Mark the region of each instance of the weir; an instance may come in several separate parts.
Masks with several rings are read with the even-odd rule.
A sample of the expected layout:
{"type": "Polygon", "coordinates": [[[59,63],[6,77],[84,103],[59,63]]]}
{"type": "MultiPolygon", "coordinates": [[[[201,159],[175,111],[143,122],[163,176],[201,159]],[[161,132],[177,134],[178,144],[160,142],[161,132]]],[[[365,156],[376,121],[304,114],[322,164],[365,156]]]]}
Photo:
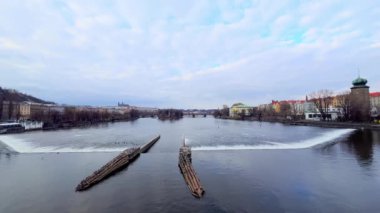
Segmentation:
{"type": "Polygon", "coordinates": [[[133,161],[139,157],[140,153],[144,152],[144,153],[148,151],[160,138],[160,136],[158,136],[152,140],[148,143],[140,147],[134,148],[129,148],[125,150],[106,164],[84,179],[77,185],[76,190],[77,191],[81,191],[89,189],[89,188],[105,179],[105,178],[127,166],[133,161]]]}
{"type": "Polygon", "coordinates": [[[335,140],[336,139],[352,132],[356,130],[352,129],[336,129],[338,130],[333,130],[320,135],[316,137],[290,143],[266,142],[266,144],[252,145],[223,145],[205,146],[201,146],[193,147],[192,150],[197,151],[218,151],[241,150],[263,150],[286,149],[305,149],[317,147],[335,140]]]}

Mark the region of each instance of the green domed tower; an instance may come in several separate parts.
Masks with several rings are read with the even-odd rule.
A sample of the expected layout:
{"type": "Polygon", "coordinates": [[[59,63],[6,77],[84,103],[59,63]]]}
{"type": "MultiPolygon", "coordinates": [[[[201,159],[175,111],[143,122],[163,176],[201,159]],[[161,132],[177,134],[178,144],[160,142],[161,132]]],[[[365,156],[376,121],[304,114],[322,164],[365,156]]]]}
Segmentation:
{"type": "Polygon", "coordinates": [[[368,87],[368,88],[370,87],[366,86],[367,82],[367,80],[363,78],[362,79],[359,75],[359,77],[352,81],[353,86],[356,87],[361,87],[365,86],[363,87],[368,87]]]}
{"type": "Polygon", "coordinates": [[[351,87],[351,119],[355,121],[364,122],[366,122],[370,120],[370,101],[369,90],[369,86],[365,85],[367,84],[367,80],[359,76],[359,77],[352,81],[353,87],[351,87]]]}

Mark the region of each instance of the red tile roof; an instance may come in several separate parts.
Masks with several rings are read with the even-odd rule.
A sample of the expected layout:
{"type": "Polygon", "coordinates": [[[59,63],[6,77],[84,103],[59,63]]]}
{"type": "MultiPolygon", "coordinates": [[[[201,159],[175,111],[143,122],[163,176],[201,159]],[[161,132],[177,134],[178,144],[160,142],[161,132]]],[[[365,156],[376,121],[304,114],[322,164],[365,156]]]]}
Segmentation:
{"type": "Polygon", "coordinates": [[[306,101],[302,100],[286,100],[278,101],[272,100],[272,104],[278,104],[285,103],[294,104],[298,103],[302,104],[306,101]]]}
{"type": "Polygon", "coordinates": [[[379,97],[380,96],[380,92],[372,92],[371,94],[370,92],[370,97],[379,97]]]}

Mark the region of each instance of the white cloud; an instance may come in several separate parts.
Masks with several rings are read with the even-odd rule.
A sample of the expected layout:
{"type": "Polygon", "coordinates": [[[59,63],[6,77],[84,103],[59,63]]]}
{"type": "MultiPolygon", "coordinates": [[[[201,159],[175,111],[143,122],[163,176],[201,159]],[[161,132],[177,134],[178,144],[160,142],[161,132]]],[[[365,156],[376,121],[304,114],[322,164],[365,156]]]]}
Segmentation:
{"type": "Polygon", "coordinates": [[[380,42],[376,42],[371,44],[370,45],[371,48],[376,48],[380,49],[380,42]]]}
{"type": "Polygon", "coordinates": [[[11,50],[19,51],[23,49],[21,45],[18,44],[10,39],[6,38],[1,38],[0,36],[0,49],[7,50],[13,51],[11,50]]]}
{"type": "Polygon", "coordinates": [[[0,85],[20,89],[27,89],[28,93],[40,95],[45,98],[58,102],[88,104],[111,104],[124,99],[139,104],[179,107],[217,107],[222,104],[242,101],[252,104],[290,97],[301,97],[314,90],[322,88],[339,89],[349,86],[356,73],[355,68],[359,65],[370,82],[376,82],[379,63],[379,22],[376,22],[380,6],[372,1],[357,3],[353,1],[326,1],[310,2],[284,1],[279,2],[261,1],[180,2],[171,0],[158,2],[146,1],[79,2],[74,0],[62,2],[56,1],[29,1],[25,4],[17,1],[0,1],[0,85]],[[30,84],[41,86],[34,91],[30,84]],[[76,98],[66,94],[75,92],[76,98]]]}

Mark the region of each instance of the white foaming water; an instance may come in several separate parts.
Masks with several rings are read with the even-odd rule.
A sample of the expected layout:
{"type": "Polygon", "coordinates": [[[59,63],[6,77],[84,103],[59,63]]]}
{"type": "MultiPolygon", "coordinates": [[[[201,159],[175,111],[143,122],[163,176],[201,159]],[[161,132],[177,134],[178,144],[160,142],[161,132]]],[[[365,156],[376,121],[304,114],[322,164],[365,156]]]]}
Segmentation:
{"type": "Polygon", "coordinates": [[[6,145],[13,151],[20,153],[58,153],[56,152],[63,153],[76,153],[83,152],[81,153],[88,152],[119,152],[124,150],[129,147],[102,148],[96,147],[85,147],[81,148],[67,147],[56,147],[52,146],[40,147],[36,147],[25,141],[21,139],[18,139],[12,136],[0,136],[0,141],[2,142],[6,145]]]}
{"type": "Polygon", "coordinates": [[[204,146],[192,147],[192,150],[201,151],[206,151],[229,150],[253,150],[276,149],[304,149],[314,147],[331,141],[344,135],[356,131],[353,129],[340,129],[338,130],[334,130],[326,133],[314,138],[308,139],[302,141],[291,143],[286,143],[266,142],[269,144],[259,145],[222,145],[208,146],[204,146]]]}
{"type": "Polygon", "coordinates": [[[187,138],[184,138],[184,141],[186,145],[191,145],[191,140],[187,138]]]}

